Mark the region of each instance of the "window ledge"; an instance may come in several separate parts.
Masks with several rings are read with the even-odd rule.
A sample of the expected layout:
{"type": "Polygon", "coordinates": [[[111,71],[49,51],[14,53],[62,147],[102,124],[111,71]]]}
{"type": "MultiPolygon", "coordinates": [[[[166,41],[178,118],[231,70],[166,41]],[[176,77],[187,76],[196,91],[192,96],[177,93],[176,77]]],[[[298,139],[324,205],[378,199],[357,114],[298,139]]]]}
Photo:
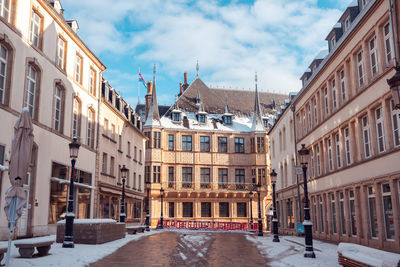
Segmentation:
{"type": "Polygon", "coordinates": [[[123,151],[119,149],[117,150],[119,153],[123,153],[123,151]]]}
{"type": "Polygon", "coordinates": [[[131,156],[130,155],[126,155],[127,158],[131,159],[131,156]]]}

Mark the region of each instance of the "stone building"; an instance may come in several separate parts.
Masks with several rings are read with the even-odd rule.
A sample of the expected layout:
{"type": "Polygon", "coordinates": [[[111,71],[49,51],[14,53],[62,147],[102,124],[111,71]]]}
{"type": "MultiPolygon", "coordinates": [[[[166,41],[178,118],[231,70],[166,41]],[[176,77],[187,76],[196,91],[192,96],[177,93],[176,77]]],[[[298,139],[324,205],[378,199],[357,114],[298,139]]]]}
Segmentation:
{"type": "Polygon", "coordinates": [[[208,88],[198,76],[189,86],[185,72],[184,84],[180,86],[179,98],[165,113],[160,115],[157,103],[155,79],[148,87],[146,98],[146,120],[143,128],[148,140],[146,147],[145,178],[149,185],[151,225],[155,226],[160,218],[161,212],[160,189],[164,189],[163,213],[165,219],[171,219],[234,222],[249,222],[251,214],[256,222],[257,214],[257,197],[254,185],[261,182],[262,217],[265,224],[265,210],[270,206],[269,157],[268,138],[266,130],[274,113],[275,103],[282,104],[287,96],[257,91],[257,83],[255,91],[232,90],[208,88]],[[255,192],[250,204],[249,191],[255,192]]]}
{"type": "MultiPolygon", "coordinates": [[[[78,26],[77,21],[66,21],[63,15],[63,10],[59,1],[29,0],[0,1],[0,114],[2,126],[0,132],[0,164],[8,165],[11,143],[13,136],[13,126],[23,107],[27,106],[32,116],[34,128],[34,141],[32,158],[29,173],[24,182],[24,187],[28,202],[17,224],[17,237],[44,235],[55,232],[55,223],[64,217],[66,210],[66,195],[69,182],[71,164],[68,145],[74,135],[79,138],[81,145],[76,165],[75,213],[77,218],[87,218],[95,216],[94,199],[97,131],[99,91],[102,72],[107,68],[82,41],[77,34],[78,26]]],[[[10,186],[8,175],[5,171],[0,179],[0,239],[7,239],[9,230],[6,216],[4,212],[4,198],[6,189],[10,186]]]]}
{"type": "MultiPolygon", "coordinates": [[[[346,9],[328,36],[329,48],[322,59],[315,59],[302,77],[303,87],[292,103],[295,107],[296,137],[297,151],[302,143],[312,151],[308,168],[311,218],[313,223],[313,235],[317,238],[339,242],[351,242],[400,253],[400,167],[399,110],[394,109],[390,89],[386,81],[395,74],[394,65],[399,62],[399,44],[400,6],[399,1],[370,0],[354,2],[346,9]],[[389,9],[388,1],[393,5],[389,9]]],[[[288,200],[283,192],[278,194],[278,201],[286,203],[288,200]]],[[[287,217],[280,204],[280,222],[285,221],[287,217]]]]}
{"type": "Polygon", "coordinates": [[[97,216],[101,218],[111,218],[119,220],[120,212],[121,189],[122,185],[121,169],[124,165],[128,170],[125,189],[125,210],[127,223],[136,222],[141,222],[143,206],[144,190],[144,169],[145,137],[142,131],[143,124],[139,116],[121,96],[110,85],[107,81],[103,81],[101,94],[100,115],[99,124],[102,125],[99,134],[98,163],[99,176],[97,183],[97,216]]]}

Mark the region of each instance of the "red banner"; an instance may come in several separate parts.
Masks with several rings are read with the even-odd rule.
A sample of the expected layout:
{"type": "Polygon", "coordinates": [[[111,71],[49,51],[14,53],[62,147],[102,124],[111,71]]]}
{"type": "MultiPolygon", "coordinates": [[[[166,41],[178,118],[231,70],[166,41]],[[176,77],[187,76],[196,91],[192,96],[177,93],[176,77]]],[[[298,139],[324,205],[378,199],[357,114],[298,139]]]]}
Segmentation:
{"type": "MultiPolygon", "coordinates": [[[[256,231],[258,228],[258,223],[251,223],[231,222],[227,222],[205,221],[193,221],[173,220],[163,219],[163,227],[167,229],[178,229],[201,230],[214,230],[237,231],[256,231]]],[[[161,225],[161,221],[159,219],[158,223],[158,227],[162,226],[161,225]]]]}

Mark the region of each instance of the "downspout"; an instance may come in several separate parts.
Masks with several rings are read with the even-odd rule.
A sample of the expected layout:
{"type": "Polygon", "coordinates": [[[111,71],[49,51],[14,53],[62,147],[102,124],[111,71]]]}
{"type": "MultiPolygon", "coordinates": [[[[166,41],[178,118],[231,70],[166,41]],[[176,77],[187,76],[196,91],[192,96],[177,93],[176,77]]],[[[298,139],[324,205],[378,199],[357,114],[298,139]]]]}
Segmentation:
{"type": "Polygon", "coordinates": [[[101,101],[102,95],[102,88],[103,72],[99,72],[99,83],[97,95],[98,97],[97,119],[96,140],[96,160],[95,167],[96,165],[95,172],[95,191],[94,208],[93,212],[94,216],[92,217],[97,218],[98,218],[99,201],[100,196],[99,191],[99,177],[100,173],[99,168],[100,153],[99,148],[99,142],[100,120],[101,101]]]}
{"type": "MultiPolygon", "coordinates": [[[[295,157],[295,170],[298,165],[297,149],[296,130],[295,108],[295,106],[293,103],[291,106],[291,110],[293,113],[293,133],[294,139],[295,157]]],[[[299,216],[297,222],[301,222],[302,215],[301,208],[300,188],[300,187],[298,174],[296,174],[297,191],[298,199],[298,206],[299,216]]],[[[296,173],[296,169],[295,172],[296,173]]]]}
{"type": "Polygon", "coordinates": [[[399,34],[397,22],[397,5],[395,0],[393,3],[393,13],[392,10],[392,5],[391,0],[388,0],[389,10],[389,17],[391,25],[391,31],[392,31],[391,35],[394,45],[395,43],[394,52],[394,57],[395,67],[399,66],[400,48],[400,42],[398,34],[399,34]],[[396,41],[395,39],[396,36],[396,41]]]}

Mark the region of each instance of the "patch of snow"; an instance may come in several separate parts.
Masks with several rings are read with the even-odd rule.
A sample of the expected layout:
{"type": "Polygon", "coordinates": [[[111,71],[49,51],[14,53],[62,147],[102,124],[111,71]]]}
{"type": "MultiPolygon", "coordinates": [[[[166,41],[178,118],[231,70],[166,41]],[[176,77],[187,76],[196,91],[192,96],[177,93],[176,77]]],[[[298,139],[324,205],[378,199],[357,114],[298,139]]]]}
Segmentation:
{"type": "Polygon", "coordinates": [[[55,235],[52,235],[48,236],[39,237],[24,239],[20,239],[13,242],[15,244],[31,244],[41,242],[45,242],[54,241],[56,240],[56,236],[55,235]]]}
{"type": "Polygon", "coordinates": [[[179,254],[184,261],[188,258],[181,252],[179,252],[179,254]]]}
{"type": "MultiPolygon", "coordinates": [[[[74,219],[74,224],[87,224],[104,223],[115,223],[118,221],[111,219],[74,219]]],[[[58,221],[57,224],[65,224],[65,220],[60,220],[62,221],[58,221]]]]}

